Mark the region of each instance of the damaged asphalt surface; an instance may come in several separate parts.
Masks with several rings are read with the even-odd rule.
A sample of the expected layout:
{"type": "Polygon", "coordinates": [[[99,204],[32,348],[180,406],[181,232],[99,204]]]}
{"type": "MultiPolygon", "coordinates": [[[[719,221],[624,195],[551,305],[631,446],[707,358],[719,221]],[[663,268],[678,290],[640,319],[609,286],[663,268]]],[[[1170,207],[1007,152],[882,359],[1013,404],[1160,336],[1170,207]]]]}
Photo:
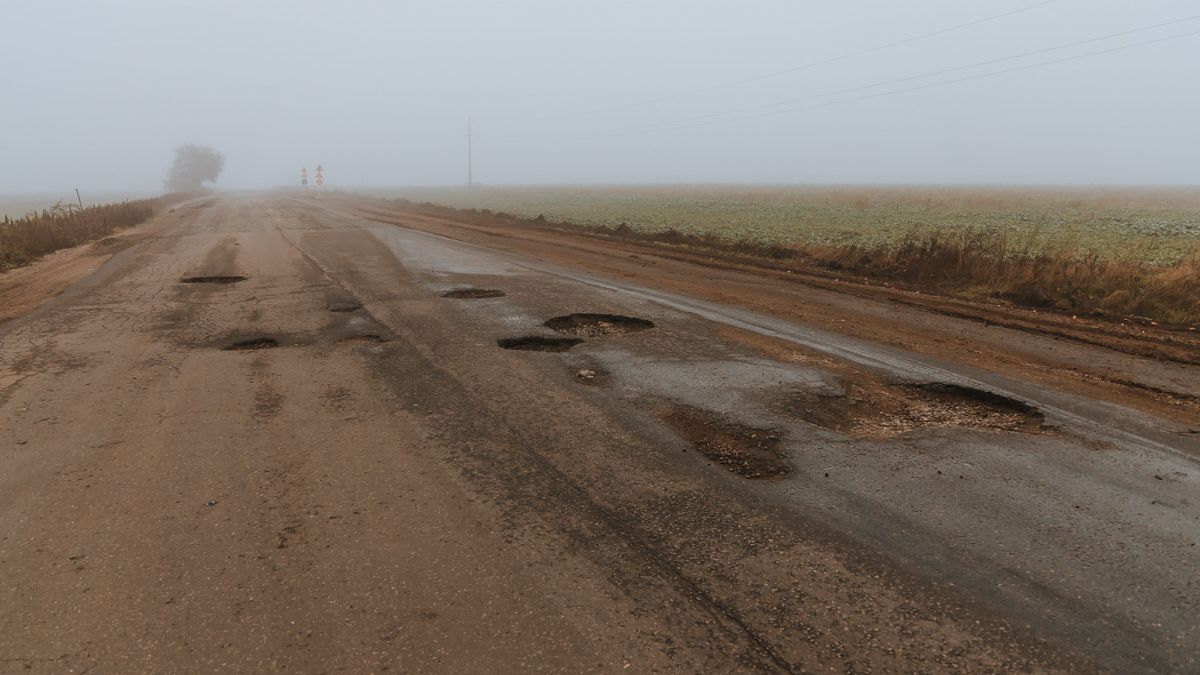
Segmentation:
{"type": "Polygon", "coordinates": [[[54,300],[0,327],[0,672],[424,671],[1155,672],[1200,670],[1200,439],[1177,423],[1033,383],[800,324],[434,233],[367,220],[331,201],[282,194],[217,196],[181,205],[146,236],[54,300]]]}

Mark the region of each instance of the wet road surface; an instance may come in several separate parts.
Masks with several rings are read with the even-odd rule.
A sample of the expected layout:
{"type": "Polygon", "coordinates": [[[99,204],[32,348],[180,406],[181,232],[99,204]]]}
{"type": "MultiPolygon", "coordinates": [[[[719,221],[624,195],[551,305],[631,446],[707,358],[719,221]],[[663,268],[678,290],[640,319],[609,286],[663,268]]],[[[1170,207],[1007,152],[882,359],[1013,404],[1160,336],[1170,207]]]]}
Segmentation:
{"type": "Polygon", "coordinates": [[[767,671],[941,672],[1036,670],[1190,671],[1200,668],[1199,442],[1185,427],[1101,401],[741,309],[412,229],[362,219],[332,201],[277,194],[210,198],[182,205],[150,235],[44,306],[0,328],[0,670],[161,672],[260,671],[767,671]]]}

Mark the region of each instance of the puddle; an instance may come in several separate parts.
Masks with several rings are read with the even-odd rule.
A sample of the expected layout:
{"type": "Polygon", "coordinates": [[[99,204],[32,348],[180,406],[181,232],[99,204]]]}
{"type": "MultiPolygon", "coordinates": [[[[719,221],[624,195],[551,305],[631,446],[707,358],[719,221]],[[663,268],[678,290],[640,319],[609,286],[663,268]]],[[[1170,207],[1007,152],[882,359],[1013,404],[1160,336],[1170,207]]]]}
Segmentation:
{"type": "Polygon", "coordinates": [[[847,385],[845,394],[840,396],[818,395],[803,392],[784,399],[778,405],[785,413],[809,423],[857,438],[883,440],[913,431],[935,428],[974,428],[1033,433],[1040,431],[1044,422],[1044,415],[1028,403],[979,389],[944,383],[902,384],[868,383],[861,382],[847,385]]]}
{"type": "Polygon", "coordinates": [[[279,346],[278,341],[270,337],[261,336],[237,341],[222,348],[223,350],[232,351],[248,351],[275,348],[279,346]]]}
{"type": "Polygon", "coordinates": [[[754,428],[736,423],[708,411],[684,406],[671,406],[659,414],[663,421],[680,435],[692,444],[695,449],[717,464],[744,478],[759,480],[778,479],[788,475],[790,468],[780,447],[781,434],[775,430],[754,428]]]}
{"type": "Polygon", "coordinates": [[[493,253],[464,248],[460,243],[446,241],[436,236],[392,226],[380,226],[367,229],[381,242],[409,269],[437,275],[490,275],[495,276],[527,273],[525,268],[504,261],[493,253]]]}
{"type": "Polygon", "coordinates": [[[544,325],[558,332],[571,335],[590,337],[610,335],[619,335],[647,330],[655,327],[654,323],[646,319],[619,315],[590,313],[578,313],[552,318],[546,321],[544,325]]]}
{"type": "Polygon", "coordinates": [[[566,338],[535,336],[525,336],[513,338],[504,338],[497,340],[497,345],[504,349],[547,352],[565,352],[584,341],[578,338],[566,338]]]}
{"type": "Polygon", "coordinates": [[[181,279],[181,283],[196,284],[228,284],[237,283],[249,279],[246,276],[232,275],[226,276],[200,276],[186,277],[181,279]]]}
{"type": "Polygon", "coordinates": [[[454,290],[443,294],[442,297],[456,299],[476,299],[502,297],[506,295],[504,291],[493,289],[487,289],[469,288],[465,289],[454,290]]]}

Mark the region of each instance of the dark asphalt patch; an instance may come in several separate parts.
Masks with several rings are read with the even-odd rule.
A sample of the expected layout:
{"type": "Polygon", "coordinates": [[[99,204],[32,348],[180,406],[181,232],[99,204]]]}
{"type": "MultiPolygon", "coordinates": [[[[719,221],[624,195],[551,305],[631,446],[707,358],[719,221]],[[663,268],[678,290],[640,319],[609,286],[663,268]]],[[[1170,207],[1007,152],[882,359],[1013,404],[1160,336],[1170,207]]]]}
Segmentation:
{"type": "Polygon", "coordinates": [[[236,283],[247,280],[249,277],[237,275],[225,275],[223,276],[198,276],[188,277],[181,279],[181,283],[196,284],[229,284],[236,283]]]}
{"type": "Polygon", "coordinates": [[[504,291],[493,289],[484,289],[471,288],[455,290],[445,293],[441,297],[457,299],[476,299],[502,297],[506,295],[504,291]]]}
{"type": "Polygon", "coordinates": [[[525,336],[512,338],[502,338],[497,340],[498,346],[504,349],[515,350],[549,352],[565,352],[584,341],[578,338],[565,338],[538,336],[525,336]]]}
{"type": "Polygon", "coordinates": [[[782,478],[790,472],[790,468],[780,447],[781,433],[771,429],[759,429],[738,424],[714,413],[685,406],[670,406],[660,416],[664,422],[709,459],[736,474],[745,478],[758,480],[782,478]]]}
{"type": "Polygon", "coordinates": [[[249,351],[276,348],[280,345],[275,338],[261,336],[236,341],[222,348],[227,351],[249,351]]]}
{"type": "Polygon", "coordinates": [[[592,313],[578,313],[552,318],[546,321],[544,325],[558,332],[571,335],[591,337],[610,335],[619,335],[647,330],[656,327],[652,321],[645,319],[620,315],[592,313]]]}

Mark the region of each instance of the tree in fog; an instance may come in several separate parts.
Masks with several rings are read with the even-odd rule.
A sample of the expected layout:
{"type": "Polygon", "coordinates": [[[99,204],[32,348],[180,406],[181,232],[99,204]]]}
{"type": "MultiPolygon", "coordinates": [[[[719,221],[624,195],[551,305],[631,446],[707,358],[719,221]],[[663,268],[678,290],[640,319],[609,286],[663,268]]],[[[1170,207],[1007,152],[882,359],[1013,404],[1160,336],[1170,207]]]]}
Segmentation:
{"type": "Polygon", "coordinates": [[[215,182],[224,168],[225,158],[223,154],[213,148],[191,144],[176,147],[174,161],[165,184],[168,192],[190,193],[202,190],[206,182],[215,182]]]}

